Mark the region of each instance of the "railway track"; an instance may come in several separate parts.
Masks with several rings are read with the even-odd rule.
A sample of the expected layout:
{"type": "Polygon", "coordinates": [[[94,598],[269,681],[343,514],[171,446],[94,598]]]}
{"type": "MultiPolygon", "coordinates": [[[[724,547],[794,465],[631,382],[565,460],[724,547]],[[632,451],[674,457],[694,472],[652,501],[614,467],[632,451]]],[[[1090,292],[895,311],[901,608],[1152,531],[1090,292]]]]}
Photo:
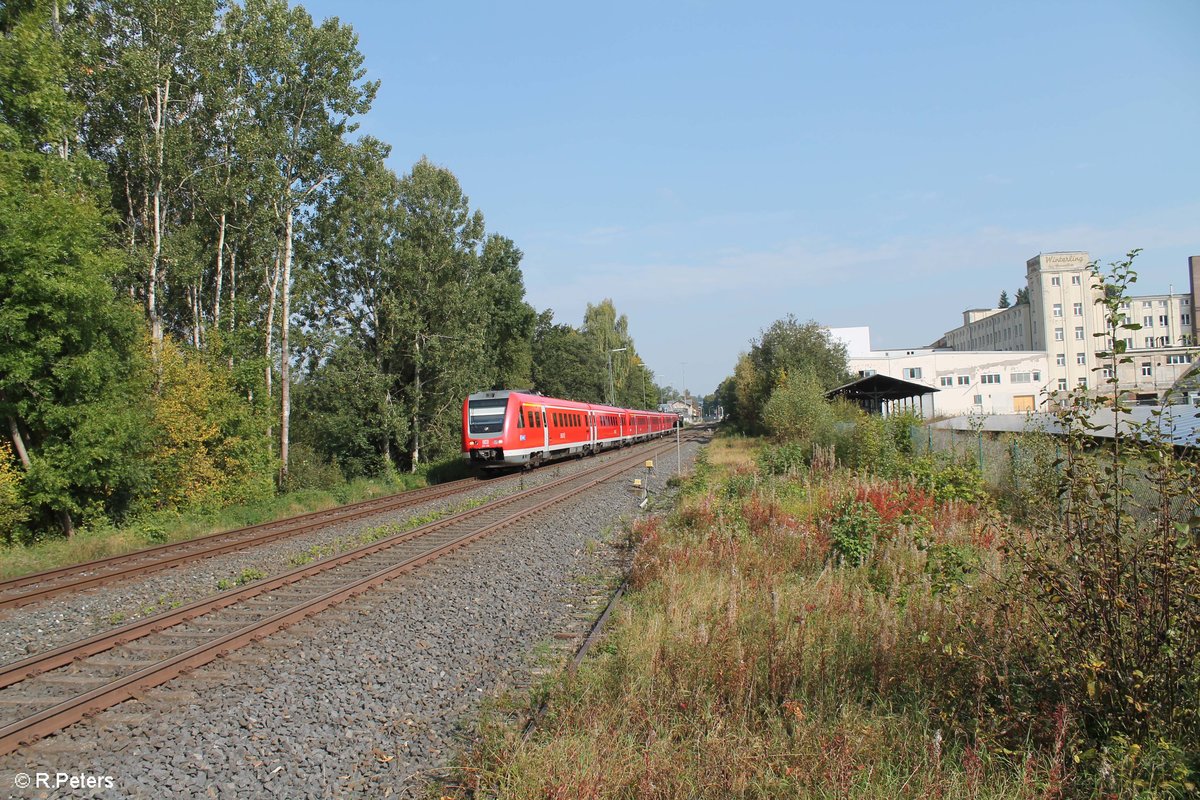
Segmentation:
{"type": "Polygon", "coordinates": [[[471,510],[351,550],[250,585],[170,611],[11,664],[0,667],[0,756],[58,730],[217,658],[395,578],[486,535],[502,529],[627,471],[652,454],[675,447],[672,441],[626,455],[618,460],[495,500],[471,510]]]}
{"type": "MultiPolygon", "coordinates": [[[[0,582],[0,610],[40,601],[54,596],[178,566],[187,562],[223,555],[306,533],[330,525],[397,510],[459,493],[480,483],[477,479],[469,478],[251,526],[212,534],[185,541],[165,544],[99,560],[31,574],[0,582]]],[[[493,479],[504,482],[511,480],[512,475],[493,479]]]]}

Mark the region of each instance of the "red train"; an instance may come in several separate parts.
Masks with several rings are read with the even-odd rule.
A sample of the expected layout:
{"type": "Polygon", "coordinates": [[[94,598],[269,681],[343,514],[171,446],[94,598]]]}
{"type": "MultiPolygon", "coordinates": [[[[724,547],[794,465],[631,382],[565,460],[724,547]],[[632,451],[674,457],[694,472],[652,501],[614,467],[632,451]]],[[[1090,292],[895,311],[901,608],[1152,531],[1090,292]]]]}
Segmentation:
{"type": "Polygon", "coordinates": [[[636,410],[551,398],[536,394],[510,390],[497,390],[470,394],[463,403],[463,454],[474,464],[485,467],[534,466],[546,460],[569,455],[584,455],[661,436],[673,430],[679,419],[676,414],[636,410]]]}

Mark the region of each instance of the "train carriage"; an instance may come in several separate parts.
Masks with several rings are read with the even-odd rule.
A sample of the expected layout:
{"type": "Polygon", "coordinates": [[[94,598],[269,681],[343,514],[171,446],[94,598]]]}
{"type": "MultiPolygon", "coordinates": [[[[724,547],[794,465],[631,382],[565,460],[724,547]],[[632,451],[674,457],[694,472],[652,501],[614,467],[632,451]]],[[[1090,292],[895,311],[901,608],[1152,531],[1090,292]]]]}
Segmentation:
{"type": "Polygon", "coordinates": [[[673,430],[675,415],[657,412],[633,410],[547,397],[533,393],[510,390],[497,390],[470,394],[463,403],[463,454],[472,463],[485,467],[533,466],[543,461],[569,456],[593,454],[604,449],[623,446],[663,435],[673,430]]]}

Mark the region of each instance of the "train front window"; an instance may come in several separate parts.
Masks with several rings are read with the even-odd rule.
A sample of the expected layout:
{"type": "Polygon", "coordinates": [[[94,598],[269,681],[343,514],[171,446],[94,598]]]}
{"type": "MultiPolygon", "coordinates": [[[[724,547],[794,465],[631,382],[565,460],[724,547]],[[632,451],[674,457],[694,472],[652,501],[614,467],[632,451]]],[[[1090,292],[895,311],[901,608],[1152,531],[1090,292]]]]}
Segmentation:
{"type": "Polygon", "coordinates": [[[478,435],[500,433],[503,428],[505,409],[507,399],[471,400],[468,405],[469,431],[470,435],[478,435]]]}

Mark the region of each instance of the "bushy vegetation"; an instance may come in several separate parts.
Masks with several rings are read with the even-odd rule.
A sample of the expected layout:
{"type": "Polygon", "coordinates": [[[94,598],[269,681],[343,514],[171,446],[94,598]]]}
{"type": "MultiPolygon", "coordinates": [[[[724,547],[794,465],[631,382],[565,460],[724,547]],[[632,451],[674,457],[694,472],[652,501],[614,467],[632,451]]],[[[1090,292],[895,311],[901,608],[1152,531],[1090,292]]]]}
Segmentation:
{"type": "Polygon", "coordinates": [[[620,405],[651,403],[660,395],[611,299],[589,305],[580,328],[557,323],[525,302],[520,249],[506,236],[490,231],[451,170],[422,158],[403,176],[388,168],[389,145],[356,132],[379,87],[367,74],[354,30],[336,18],[319,21],[288,0],[63,3],[25,0],[0,5],[0,422],[7,445],[0,450],[0,541],[9,544],[131,525],[163,512],[213,511],[233,503],[263,507],[275,492],[330,490],[360,478],[391,482],[397,472],[417,473],[458,453],[462,398],[482,388],[534,388],[581,400],[606,398],[605,353],[615,348],[611,389],[620,405]]]}
{"type": "MultiPolygon", "coordinates": [[[[631,594],[599,655],[551,685],[548,714],[527,743],[499,722],[487,722],[467,762],[459,794],[480,797],[847,797],[1184,798],[1200,792],[1200,489],[1197,453],[1164,442],[1155,423],[1097,443],[1090,413],[1102,401],[1079,392],[1059,417],[1068,434],[1049,446],[1039,437],[998,494],[989,492],[973,458],[913,453],[912,419],[859,419],[796,436],[794,420],[756,450],[750,439],[715,441],[670,517],[639,522],[631,594]]],[[[785,407],[816,417],[847,413],[800,398],[785,407]]],[[[1103,291],[1116,333],[1123,265],[1117,265],[1116,289],[1103,291]]],[[[1119,397],[1102,403],[1119,414],[1119,397]]]]}

